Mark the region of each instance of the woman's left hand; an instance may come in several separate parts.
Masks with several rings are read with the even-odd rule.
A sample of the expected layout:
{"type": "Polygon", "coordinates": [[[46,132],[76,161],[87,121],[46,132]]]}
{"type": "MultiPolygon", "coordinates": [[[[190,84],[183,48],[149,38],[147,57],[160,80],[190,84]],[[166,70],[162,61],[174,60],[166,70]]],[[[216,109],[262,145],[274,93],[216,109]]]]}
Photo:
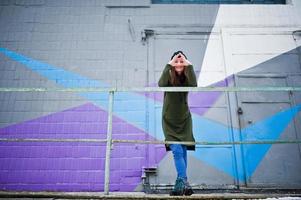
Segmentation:
{"type": "Polygon", "coordinates": [[[183,62],[184,66],[192,65],[191,62],[186,59],[184,55],[180,53],[184,63],[183,62]]]}

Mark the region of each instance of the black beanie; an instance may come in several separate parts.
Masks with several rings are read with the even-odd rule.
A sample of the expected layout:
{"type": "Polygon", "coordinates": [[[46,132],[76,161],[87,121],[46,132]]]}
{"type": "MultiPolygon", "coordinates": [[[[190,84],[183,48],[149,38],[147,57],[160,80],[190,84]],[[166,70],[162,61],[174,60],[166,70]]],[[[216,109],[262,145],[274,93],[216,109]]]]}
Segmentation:
{"type": "Polygon", "coordinates": [[[186,55],[181,51],[176,51],[178,52],[174,52],[170,60],[172,60],[174,56],[180,53],[184,55],[185,59],[187,59],[186,55]]]}

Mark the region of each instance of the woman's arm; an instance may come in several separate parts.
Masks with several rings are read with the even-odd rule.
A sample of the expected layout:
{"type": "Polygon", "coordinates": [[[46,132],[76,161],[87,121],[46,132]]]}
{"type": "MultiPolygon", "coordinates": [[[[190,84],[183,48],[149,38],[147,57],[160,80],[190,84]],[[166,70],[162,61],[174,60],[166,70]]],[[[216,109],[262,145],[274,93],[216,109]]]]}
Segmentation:
{"type": "Polygon", "coordinates": [[[193,65],[189,64],[189,65],[185,67],[185,69],[184,73],[188,81],[188,86],[194,87],[198,87],[197,86],[196,76],[193,68],[193,65]]]}
{"type": "Polygon", "coordinates": [[[181,54],[183,59],[185,68],[184,70],[184,74],[186,77],[188,81],[188,86],[195,87],[197,87],[196,75],[195,74],[192,63],[188,60],[187,60],[183,54],[181,54]]]}
{"type": "Polygon", "coordinates": [[[162,73],[158,83],[159,87],[163,87],[168,86],[168,82],[170,77],[170,70],[172,66],[170,64],[166,64],[166,65],[162,73]]]}

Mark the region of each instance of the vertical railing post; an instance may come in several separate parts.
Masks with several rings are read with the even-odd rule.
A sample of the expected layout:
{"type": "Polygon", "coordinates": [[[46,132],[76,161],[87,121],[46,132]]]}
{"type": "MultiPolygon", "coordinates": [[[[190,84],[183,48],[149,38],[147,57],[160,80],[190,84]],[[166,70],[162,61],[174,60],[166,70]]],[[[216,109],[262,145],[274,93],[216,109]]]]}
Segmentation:
{"type": "Polygon", "coordinates": [[[108,111],[108,115],[107,134],[107,139],[106,148],[105,167],[105,174],[104,191],[105,195],[107,195],[109,194],[109,190],[110,172],[110,161],[112,142],[112,122],[113,110],[114,92],[112,89],[110,92],[109,90],[109,100],[108,111]]]}

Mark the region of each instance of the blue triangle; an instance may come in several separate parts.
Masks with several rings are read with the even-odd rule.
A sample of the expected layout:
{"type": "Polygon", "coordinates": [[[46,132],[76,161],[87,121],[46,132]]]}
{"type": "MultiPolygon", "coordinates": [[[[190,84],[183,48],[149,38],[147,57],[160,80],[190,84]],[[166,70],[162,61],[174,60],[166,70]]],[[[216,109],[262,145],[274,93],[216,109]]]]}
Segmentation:
{"type": "MultiPolygon", "coordinates": [[[[265,119],[247,127],[243,129],[241,135],[243,136],[242,141],[252,140],[256,141],[273,140],[278,140],[282,132],[284,132],[286,128],[296,115],[301,109],[301,104],[277,113],[272,116],[265,119]]],[[[246,170],[246,178],[250,178],[263,158],[266,154],[272,144],[245,144],[244,147],[244,151],[245,153],[244,158],[248,164],[246,170]]]]}

